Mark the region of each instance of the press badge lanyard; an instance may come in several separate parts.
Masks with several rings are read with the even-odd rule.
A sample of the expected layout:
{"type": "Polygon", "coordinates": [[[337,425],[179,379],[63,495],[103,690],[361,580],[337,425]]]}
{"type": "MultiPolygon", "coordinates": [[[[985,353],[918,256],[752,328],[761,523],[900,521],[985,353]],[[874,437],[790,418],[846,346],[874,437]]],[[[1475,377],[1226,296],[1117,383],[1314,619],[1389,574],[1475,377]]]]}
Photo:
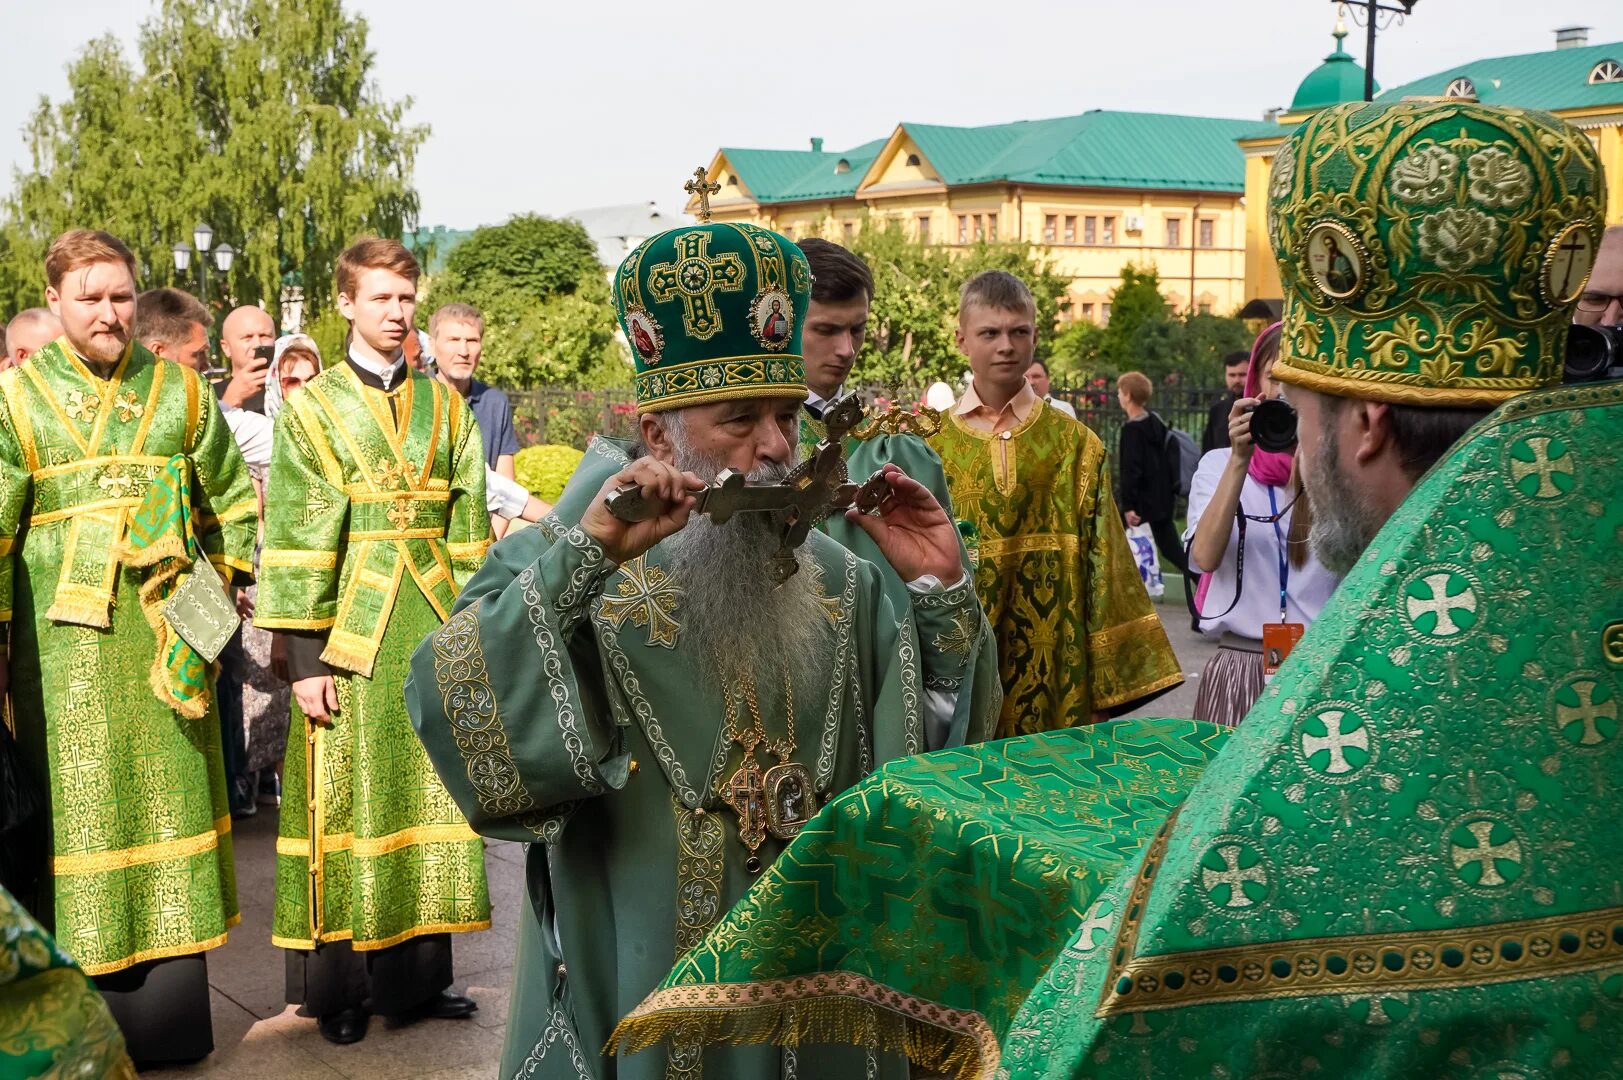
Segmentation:
{"type": "MultiPolygon", "coordinates": [[[[1279,523],[1283,516],[1290,511],[1299,495],[1293,497],[1282,510],[1277,507],[1274,487],[1268,486],[1271,512],[1268,516],[1255,516],[1244,513],[1243,505],[1237,505],[1235,513],[1237,526],[1236,581],[1234,597],[1229,606],[1216,615],[1206,616],[1198,609],[1195,599],[1196,589],[1189,586],[1189,580],[1193,575],[1198,582],[1198,577],[1185,570],[1186,590],[1186,603],[1193,616],[1206,621],[1222,618],[1235,608],[1243,591],[1244,559],[1247,521],[1273,525],[1279,549],[1281,624],[1285,624],[1286,595],[1289,571],[1284,539],[1279,523]]],[[[1193,535],[1186,545],[1186,563],[1193,544],[1193,535]]],[[[1300,628],[1296,636],[1300,638],[1300,628]]]]}
{"type": "Polygon", "coordinates": [[[1271,522],[1277,539],[1280,591],[1280,618],[1277,624],[1263,624],[1262,631],[1264,681],[1271,680],[1305,632],[1305,624],[1287,622],[1287,595],[1289,572],[1289,564],[1284,534],[1279,522],[1283,515],[1277,508],[1274,487],[1269,487],[1270,506],[1273,511],[1271,522]]]}

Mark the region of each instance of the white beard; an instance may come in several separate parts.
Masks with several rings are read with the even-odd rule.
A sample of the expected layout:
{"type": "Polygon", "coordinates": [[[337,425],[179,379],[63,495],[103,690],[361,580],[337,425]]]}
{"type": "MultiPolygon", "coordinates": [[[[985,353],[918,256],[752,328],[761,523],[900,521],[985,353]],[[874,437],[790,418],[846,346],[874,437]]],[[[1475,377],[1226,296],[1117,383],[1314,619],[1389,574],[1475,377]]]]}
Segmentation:
{"type": "MultiPolygon", "coordinates": [[[[764,687],[774,686],[784,674],[797,686],[815,686],[830,677],[832,627],[816,575],[808,570],[809,558],[797,549],[795,556],[802,570],[780,585],[772,576],[771,557],[779,549],[780,529],[774,515],[739,514],[719,526],[703,515],[693,515],[686,526],[663,542],[667,564],[683,591],[680,610],[683,637],[711,674],[730,687],[749,677],[764,687]]],[[[680,437],[674,437],[676,466],[712,483],[724,466],[693,451],[680,437]]],[[[789,466],[769,465],[752,471],[749,481],[778,482],[790,472],[789,466]]]]}

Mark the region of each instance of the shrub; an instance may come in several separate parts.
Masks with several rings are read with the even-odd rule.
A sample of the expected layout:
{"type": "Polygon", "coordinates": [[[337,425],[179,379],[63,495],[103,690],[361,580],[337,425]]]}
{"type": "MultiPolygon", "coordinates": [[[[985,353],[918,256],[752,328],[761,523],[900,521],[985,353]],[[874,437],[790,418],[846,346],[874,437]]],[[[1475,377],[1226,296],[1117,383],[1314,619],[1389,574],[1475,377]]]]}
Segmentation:
{"type": "Polygon", "coordinates": [[[537,497],[550,504],[556,504],[570,477],[584,455],[580,450],[564,445],[542,444],[521,449],[514,458],[516,480],[537,497]]]}

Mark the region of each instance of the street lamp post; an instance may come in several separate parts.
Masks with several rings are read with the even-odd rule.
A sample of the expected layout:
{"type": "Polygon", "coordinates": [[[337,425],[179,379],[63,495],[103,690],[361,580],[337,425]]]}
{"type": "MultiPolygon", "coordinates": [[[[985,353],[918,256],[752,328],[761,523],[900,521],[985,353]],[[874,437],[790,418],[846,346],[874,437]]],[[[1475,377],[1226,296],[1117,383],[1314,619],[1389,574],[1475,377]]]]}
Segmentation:
{"type": "MultiPolygon", "coordinates": [[[[1412,13],[1418,0],[1396,0],[1396,5],[1382,3],[1377,0],[1336,0],[1343,11],[1350,7],[1356,12],[1363,8],[1366,31],[1366,52],[1364,68],[1365,83],[1364,101],[1373,101],[1375,90],[1374,68],[1376,40],[1379,14],[1383,12],[1397,16],[1399,20],[1412,13]]],[[[1354,14],[1355,23],[1358,17],[1354,14]]]]}
{"type": "Polygon", "coordinates": [[[211,259],[220,275],[228,274],[237,253],[229,244],[224,242],[210,250],[214,237],[213,229],[206,223],[200,222],[193,229],[193,245],[189,246],[183,241],[177,242],[172,250],[176,272],[184,275],[190,267],[193,247],[197,250],[201,298],[206,307],[208,301],[207,272],[211,259]]]}

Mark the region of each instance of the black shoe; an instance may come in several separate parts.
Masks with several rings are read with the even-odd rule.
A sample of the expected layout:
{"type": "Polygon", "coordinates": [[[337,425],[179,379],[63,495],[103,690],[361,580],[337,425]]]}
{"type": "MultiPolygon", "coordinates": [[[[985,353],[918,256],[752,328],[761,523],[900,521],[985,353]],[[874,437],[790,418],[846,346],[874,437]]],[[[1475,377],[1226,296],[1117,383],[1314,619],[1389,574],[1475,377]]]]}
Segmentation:
{"type": "Polygon", "coordinates": [[[322,1036],[332,1043],[339,1045],[346,1045],[361,1041],[367,1033],[369,1015],[361,1009],[350,1008],[329,1016],[318,1018],[318,1025],[322,1036]]]}
{"type": "Polygon", "coordinates": [[[423,1006],[422,1015],[428,1018],[451,1019],[460,1019],[469,1017],[478,1010],[478,1005],[471,998],[447,992],[443,992],[423,1006]]]}

